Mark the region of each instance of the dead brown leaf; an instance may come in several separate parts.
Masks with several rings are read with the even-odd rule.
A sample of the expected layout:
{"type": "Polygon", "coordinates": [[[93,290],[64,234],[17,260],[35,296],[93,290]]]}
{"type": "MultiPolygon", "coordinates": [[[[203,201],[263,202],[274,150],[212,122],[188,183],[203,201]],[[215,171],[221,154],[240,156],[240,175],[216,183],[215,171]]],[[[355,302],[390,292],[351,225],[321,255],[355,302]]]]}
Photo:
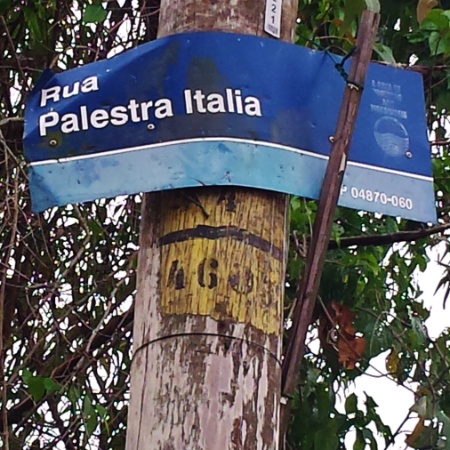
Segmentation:
{"type": "Polygon", "coordinates": [[[353,325],[354,315],[349,307],[333,300],[328,307],[326,312],[324,311],[320,317],[319,328],[319,338],[324,349],[329,349],[333,348],[337,351],[340,364],[347,369],[354,369],[356,362],[360,360],[365,349],[366,343],[365,338],[356,335],[356,331],[353,325]]]}
{"type": "Polygon", "coordinates": [[[409,446],[414,448],[414,444],[419,438],[424,428],[424,420],[426,420],[422,417],[420,417],[412,433],[406,436],[405,443],[409,446]]]}
{"type": "Polygon", "coordinates": [[[419,25],[423,21],[426,16],[431,9],[438,5],[438,0],[419,0],[417,6],[416,10],[417,18],[419,25]]]}

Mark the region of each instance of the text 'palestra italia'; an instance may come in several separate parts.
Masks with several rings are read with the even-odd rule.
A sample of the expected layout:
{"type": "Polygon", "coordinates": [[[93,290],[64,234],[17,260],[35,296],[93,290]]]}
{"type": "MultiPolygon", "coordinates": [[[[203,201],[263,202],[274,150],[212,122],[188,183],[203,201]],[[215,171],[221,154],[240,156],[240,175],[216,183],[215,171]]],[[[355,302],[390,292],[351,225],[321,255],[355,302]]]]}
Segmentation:
{"type": "MultiPolygon", "coordinates": [[[[90,93],[100,90],[98,76],[91,76],[81,81],[77,81],[70,85],[48,87],[41,90],[40,107],[50,107],[49,111],[39,115],[39,133],[41,137],[47,136],[49,132],[59,131],[65,134],[75,133],[92,129],[100,129],[110,126],[118,127],[131,123],[152,123],[156,121],[174,117],[174,104],[173,99],[167,98],[148,99],[143,101],[135,98],[130,98],[127,103],[93,108],[89,106],[90,93]],[[82,104],[74,108],[74,110],[62,113],[53,109],[56,104],[70,98],[81,95],[86,100],[86,104],[82,104]]],[[[184,114],[188,115],[197,114],[235,114],[258,117],[262,116],[261,102],[257,97],[243,94],[239,88],[226,87],[223,91],[206,93],[201,89],[184,89],[180,99],[184,107],[184,114]]]]}

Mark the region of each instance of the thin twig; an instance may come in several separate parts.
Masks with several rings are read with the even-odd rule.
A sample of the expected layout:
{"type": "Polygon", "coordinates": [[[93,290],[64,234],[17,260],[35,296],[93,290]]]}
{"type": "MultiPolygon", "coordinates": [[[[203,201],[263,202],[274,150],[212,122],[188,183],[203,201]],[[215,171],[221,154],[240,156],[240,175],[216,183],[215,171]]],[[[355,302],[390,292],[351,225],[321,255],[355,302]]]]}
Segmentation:
{"type": "Polygon", "coordinates": [[[408,413],[405,418],[398,427],[396,431],[392,434],[390,438],[387,442],[384,450],[387,450],[390,445],[394,443],[396,437],[401,431],[401,430],[407,421],[410,419],[411,411],[408,411],[408,413]]]}
{"type": "Polygon", "coordinates": [[[18,66],[18,69],[22,77],[24,90],[28,93],[29,89],[27,82],[27,78],[24,73],[14,45],[14,42],[9,32],[8,26],[3,15],[0,17],[6,31],[7,37],[18,66]]]}
{"type": "MultiPolygon", "coordinates": [[[[7,270],[5,267],[2,271],[0,290],[0,374],[2,381],[2,419],[4,442],[3,442],[5,450],[9,450],[9,434],[8,421],[7,400],[8,402],[7,389],[8,383],[5,368],[4,327],[5,299],[6,288],[7,270]]],[[[16,239],[19,213],[18,188],[18,179],[17,172],[14,179],[13,208],[13,213],[11,225],[11,232],[5,258],[6,264],[10,264],[12,253],[16,239]]]]}
{"type": "Polygon", "coordinates": [[[8,124],[12,122],[23,122],[25,118],[17,116],[12,116],[14,117],[8,117],[0,120],[0,126],[2,126],[8,124]]]}
{"type": "Polygon", "coordinates": [[[393,233],[374,235],[363,235],[347,237],[343,237],[338,241],[329,241],[328,249],[344,248],[352,246],[380,246],[403,242],[410,242],[444,232],[450,228],[450,223],[447,224],[438,225],[428,228],[421,228],[411,231],[401,231],[393,233]]]}

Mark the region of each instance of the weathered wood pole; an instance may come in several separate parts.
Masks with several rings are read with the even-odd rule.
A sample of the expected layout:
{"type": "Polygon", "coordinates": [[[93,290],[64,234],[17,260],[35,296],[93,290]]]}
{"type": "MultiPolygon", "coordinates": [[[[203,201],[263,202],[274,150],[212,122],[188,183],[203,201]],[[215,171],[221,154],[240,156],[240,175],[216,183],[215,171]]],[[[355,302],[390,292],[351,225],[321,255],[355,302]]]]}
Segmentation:
{"type": "MultiPolygon", "coordinates": [[[[238,188],[200,188],[195,189],[146,194],[143,203],[134,331],[134,353],[131,374],[131,389],[126,450],[179,450],[274,449],[278,448],[281,367],[282,305],[286,255],[286,196],[270,192],[238,188]]],[[[265,0],[161,0],[159,36],[194,30],[218,30],[263,35],[265,0]]],[[[297,1],[284,0],[282,15],[282,39],[292,41],[295,25],[297,1]]]]}

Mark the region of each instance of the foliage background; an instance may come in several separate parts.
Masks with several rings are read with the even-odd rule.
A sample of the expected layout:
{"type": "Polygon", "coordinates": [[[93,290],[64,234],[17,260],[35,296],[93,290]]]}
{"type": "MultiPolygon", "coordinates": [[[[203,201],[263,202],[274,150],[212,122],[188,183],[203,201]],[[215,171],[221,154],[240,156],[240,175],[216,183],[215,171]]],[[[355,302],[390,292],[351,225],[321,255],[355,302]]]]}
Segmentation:
{"type": "MultiPolygon", "coordinates": [[[[0,429],[3,449],[124,449],[125,443],[133,302],[140,207],[140,196],[98,201],[51,210],[39,215],[31,213],[22,143],[24,102],[37,78],[46,67],[63,70],[107,57],[156,37],[159,2],[155,0],[121,0],[81,2],[73,0],[0,0],[0,399],[0,429]]],[[[333,228],[333,248],[329,251],[316,316],[302,368],[288,440],[289,448],[331,450],[343,447],[346,434],[354,432],[354,450],[388,448],[403,429],[392,430],[385,424],[372,398],[347,397],[343,414],[336,409],[336,392],[363,374],[373,357],[387,351],[386,368],[379,376],[388,377],[416,393],[409,416],[418,417],[418,424],[404,445],[419,449],[450,449],[449,329],[432,341],[424,324],[430,312],[423,305],[413,274],[427,267],[426,249],[443,242],[448,252],[446,231],[450,204],[448,112],[449,108],[450,2],[433,0],[381,0],[382,16],[375,57],[422,72],[427,100],[427,114],[433,158],[439,225],[432,226],[340,208],[333,228]],[[328,314],[333,303],[351,312],[356,333],[366,339],[365,352],[353,368],[343,368],[334,342],[340,331],[328,314]],[[319,322],[328,321],[327,332],[320,331],[319,322]]],[[[299,0],[297,44],[346,54],[352,47],[364,0],[299,0]]],[[[287,277],[286,312],[288,318],[291,304],[315,212],[315,202],[291,198],[291,250],[287,277]]],[[[439,286],[450,289],[450,273],[446,273],[439,286]]]]}

